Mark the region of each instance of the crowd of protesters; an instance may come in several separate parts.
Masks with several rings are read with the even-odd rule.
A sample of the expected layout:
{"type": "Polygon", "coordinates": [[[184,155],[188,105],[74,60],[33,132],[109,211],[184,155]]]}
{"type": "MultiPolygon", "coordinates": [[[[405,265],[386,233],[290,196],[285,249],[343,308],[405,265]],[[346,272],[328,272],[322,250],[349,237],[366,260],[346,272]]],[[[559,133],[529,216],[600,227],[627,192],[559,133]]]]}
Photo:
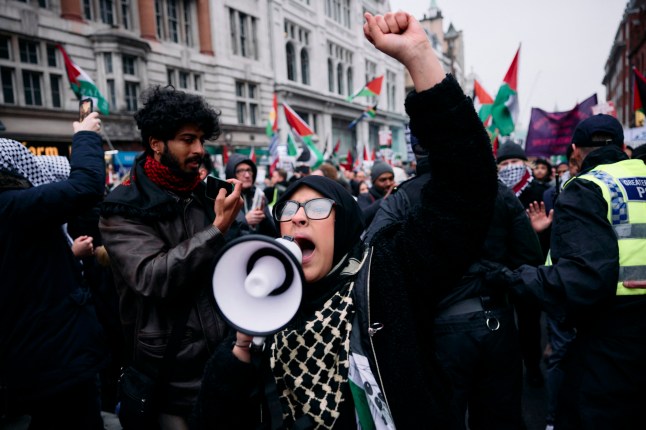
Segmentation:
{"type": "Polygon", "coordinates": [[[124,428],[373,428],[526,429],[522,409],[523,384],[546,388],[546,429],[645,429],[646,335],[646,145],[625,149],[622,126],[609,115],[595,115],[578,124],[567,151],[554,166],[545,158],[529,159],[520,144],[508,140],[493,153],[488,135],[456,80],[443,72],[423,30],[412,16],[402,12],[377,16],[365,14],[364,37],[379,50],[401,62],[409,71],[416,88],[406,99],[415,169],[409,179],[396,181],[397,167],[382,159],[365,166],[344,166],[331,159],[312,170],[307,164],[274,169],[263,183],[256,162],[241,154],[231,154],[223,172],[234,191],[207,197],[205,180],[215,172],[203,144],[220,136],[220,113],[200,96],[154,85],[142,94],[143,106],[135,115],[144,148],[124,182],[107,192],[98,113],[73,124],[71,159],[36,156],[18,141],[0,140],[0,428],[103,429],[101,410],[117,413],[124,428]],[[292,236],[303,252],[304,291],[301,307],[291,324],[268,338],[263,351],[253,350],[252,335],[232,328],[213,304],[212,277],[217,254],[232,240],[249,235],[292,236]],[[147,377],[154,382],[154,409],[146,416],[131,416],[124,399],[124,383],[147,377]]]}

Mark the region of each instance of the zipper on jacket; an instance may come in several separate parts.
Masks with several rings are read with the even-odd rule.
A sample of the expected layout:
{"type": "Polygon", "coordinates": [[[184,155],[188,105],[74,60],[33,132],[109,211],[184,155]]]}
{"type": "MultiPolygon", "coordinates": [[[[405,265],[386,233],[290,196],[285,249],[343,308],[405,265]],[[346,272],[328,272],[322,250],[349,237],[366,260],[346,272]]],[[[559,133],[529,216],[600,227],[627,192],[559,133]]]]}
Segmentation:
{"type": "MultiPolygon", "coordinates": [[[[367,302],[368,318],[368,328],[369,340],[372,352],[372,354],[375,364],[380,386],[387,406],[389,404],[380,370],[373,340],[373,336],[384,327],[382,323],[371,323],[371,311],[370,288],[371,269],[373,253],[371,251],[368,268],[366,291],[367,302]]],[[[387,409],[390,409],[389,405],[387,409]]]]}

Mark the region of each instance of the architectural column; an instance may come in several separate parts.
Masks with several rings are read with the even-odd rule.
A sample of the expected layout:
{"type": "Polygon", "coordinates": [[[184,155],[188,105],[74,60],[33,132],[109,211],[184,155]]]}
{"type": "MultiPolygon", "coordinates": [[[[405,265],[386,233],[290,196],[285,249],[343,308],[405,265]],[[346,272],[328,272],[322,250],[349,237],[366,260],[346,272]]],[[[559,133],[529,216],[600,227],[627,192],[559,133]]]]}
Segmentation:
{"type": "Polygon", "coordinates": [[[200,53],[208,55],[214,55],[212,43],[211,25],[210,24],[211,17],[210,13],[209,0],[197,0],[198,29],[199,35],[200,53]]]}
{"type": "Polygon", "coordinates": [[[65,19],[76,21],[83,22],[82,12],[81,5],[81,1],[77,0],[61,0],[61,17],[65,19]]]}
{"type": "Polygon", "coordinates": [[[141,33],[141,37],[144,39],[156,41],[157,39],[156,28],[155,11],[154,0],[138,0],[140,23],[141,33]]]}

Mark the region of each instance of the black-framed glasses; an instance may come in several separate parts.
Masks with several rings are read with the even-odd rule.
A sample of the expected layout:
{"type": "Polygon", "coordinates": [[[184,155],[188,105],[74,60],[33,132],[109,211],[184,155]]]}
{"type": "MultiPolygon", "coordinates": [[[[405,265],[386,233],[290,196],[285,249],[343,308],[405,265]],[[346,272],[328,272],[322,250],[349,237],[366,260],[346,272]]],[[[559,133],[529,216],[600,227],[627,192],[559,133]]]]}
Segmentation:
{"type": "Polygon", "coordinates": [[[298,211],[300,207],[303,207],[306,215],[310,220],[320,220],[328,218],[335,204],[334,200],[327,198],[315,198],[302,203],[296,201],[290,200],[277,204],[274,208],[273,213],[275,220],[279,222],[289,222],[298,211]]]}

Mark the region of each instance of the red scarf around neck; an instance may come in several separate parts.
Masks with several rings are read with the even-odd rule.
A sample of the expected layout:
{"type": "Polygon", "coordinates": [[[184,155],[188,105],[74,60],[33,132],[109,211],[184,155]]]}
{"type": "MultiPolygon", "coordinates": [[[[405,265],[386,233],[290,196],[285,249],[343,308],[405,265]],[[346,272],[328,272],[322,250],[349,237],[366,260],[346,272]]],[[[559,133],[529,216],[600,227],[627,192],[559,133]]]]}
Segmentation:
{"type": "Polygon", "coordinates": [[[144,165],[144,171],[147,177],[154,183],[160,187],[183,195],[189,194],[196,188],[200,181],[200,176],[196,173],[194,178],[187,178],[176,174],[168,167],[155,160],[152,156],[147,156],[144,165]]]}

